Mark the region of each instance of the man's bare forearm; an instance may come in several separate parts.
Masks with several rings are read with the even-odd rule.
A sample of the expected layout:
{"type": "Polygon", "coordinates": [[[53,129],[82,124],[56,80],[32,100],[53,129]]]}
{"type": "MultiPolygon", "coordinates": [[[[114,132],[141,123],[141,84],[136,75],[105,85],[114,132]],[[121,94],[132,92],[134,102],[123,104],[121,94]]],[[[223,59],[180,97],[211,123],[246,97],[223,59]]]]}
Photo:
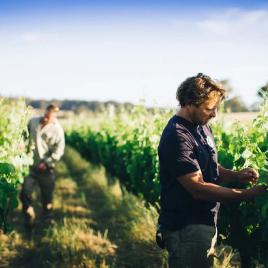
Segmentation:
{"type": "Polygon", "coordinates": [[[227,169],[219,165],[218,167],[219,169],[219,182],[236,182],[240,179],[239,178],[238,172],[233,170],[227,169]]]}
{"type": "Polygon", "coordinates": [[[224,187],[210,183],[203,182],[205,183],[200,183],[192,193],[192,194],[195,199],[202,200],[221,202],[230,202],[251,200],[253,199],[258,195],[265,192],[265,188],[257,186],[249,189],[233,189],[224,187]]]}
{"type": "Polygon", "coordinates": [[[201,200],[221,202],[228,202],[237,201],[252,200],[257,196],[266,192],[267,187],[263,186],[255,186],[249,189],[233,189],[225,187],[212,183],[205,182],[203,179],[202,173],[199,171],[193,172],[177,178],[178,182],[191,194],[194,199],[201,200]]]}

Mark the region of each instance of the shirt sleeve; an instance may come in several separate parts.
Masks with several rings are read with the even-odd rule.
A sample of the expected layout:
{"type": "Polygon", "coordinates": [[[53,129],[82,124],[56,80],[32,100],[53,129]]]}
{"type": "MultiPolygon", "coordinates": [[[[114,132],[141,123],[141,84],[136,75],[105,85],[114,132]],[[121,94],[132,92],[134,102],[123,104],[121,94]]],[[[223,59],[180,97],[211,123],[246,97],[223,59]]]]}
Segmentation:
{"type": "Polygon", "coordinates": [[[193,142],[189,136],[185,133],[177,133],[177,134],[173,141],[173,144],[169,143],[170,156],[169,154],[168,169],[169,171],[173,177],[177,178],[196,171],[200,170],[200,168],[196,155],[193,142]]]}

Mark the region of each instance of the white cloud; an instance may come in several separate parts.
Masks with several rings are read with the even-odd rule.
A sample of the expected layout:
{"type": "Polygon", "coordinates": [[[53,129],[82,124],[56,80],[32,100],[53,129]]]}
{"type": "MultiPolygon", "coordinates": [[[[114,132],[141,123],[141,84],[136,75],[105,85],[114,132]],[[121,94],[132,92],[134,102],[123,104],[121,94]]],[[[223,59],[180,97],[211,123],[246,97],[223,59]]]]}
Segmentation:
{"type": "Polygon", "coordinates": [[[237,9],[231,9],[223,12],[219,12],[213,13],[208,15],[208,17],[198,22],[197,25],[201,30],[210,34],[217,34],[223,36],[238,37],[236,36],[250,37],[251,35],[255,36],[260,33],[264,34],[263,38],[267,40],[267,36],[264,35],[267,33],[268,19],[268,10],[257,10],[245,11],[237,9]]]}

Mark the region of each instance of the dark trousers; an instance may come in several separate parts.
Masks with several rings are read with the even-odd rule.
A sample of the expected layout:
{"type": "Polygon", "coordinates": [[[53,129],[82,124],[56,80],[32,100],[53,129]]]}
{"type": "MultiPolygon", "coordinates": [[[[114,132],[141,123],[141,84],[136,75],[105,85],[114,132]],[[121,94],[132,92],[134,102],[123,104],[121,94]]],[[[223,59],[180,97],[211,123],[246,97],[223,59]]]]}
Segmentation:
{"type": "Polygon", "coordinates": [[[217,234],[217,230],[215,226],[211,226],[205,225],[198,224],[194,225],[189,225],[182,229],[177,231],[173,231],[163,230],[163,236],[165,245],[167,250],[169,254],[169,268],[209,268],[213,267],[213,252],[216,241],[217,234]]]}
{"type": "Polygon", "coordinates": [[[52,211],[52,207],[47,205],[52,204],[53,192],[55,184],[55,175],[53,170],[49,169],[45,171],[39,171],[33,168],[32,168],[29,175],[24,179],[24,181],[20,195],[20,198],[22,202],[23,208],[23,212],[25,213],[29,207],[30,206],[32,206],[32,195],[35,185],[39,185],[41,193],[41,198],[43,210],[45,216],[50,216],[52,211]]]}

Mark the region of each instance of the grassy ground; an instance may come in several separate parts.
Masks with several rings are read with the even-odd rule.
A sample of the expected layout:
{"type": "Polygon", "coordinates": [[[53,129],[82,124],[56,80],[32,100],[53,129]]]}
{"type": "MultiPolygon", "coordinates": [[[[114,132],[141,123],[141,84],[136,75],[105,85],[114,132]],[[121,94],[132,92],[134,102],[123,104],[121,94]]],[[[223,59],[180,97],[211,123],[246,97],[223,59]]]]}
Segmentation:
{"type": "MultiPolygon", "coordinates": [[[[166,253],[157,248],[154,241],[155,224],[157,213],[153,207],[146,207],[140,199],[122,190],[116,181],[112,185],[108,184],[107,176],[103,168],[94,167],[82,159],[78,153],[67,147],[64,158],[57,167],[57,177],[54,202],[54,221],[51,227],[46,227],[42,221],[41,209],[37,202],[36,208],[38,219],[32,231],[26,230],[23,225],[23,219],[19,208],[12,216],[13,232],[7,236],[0,234],[0,267],[20,268],[51,267],[59,268],[84,267],[166,267],[166,253]]],[[[38,191],[34,198],[39,199],[38,191]]]]}
{"type": "MultiPolygon", "coordinates": [[[[35,208],[38,216],[36,224],[32,231],[26,230],[23,225],[23,220],[20,207],[12,216],[13,232],[7,236],[0,233],[0,268],[89,268],[94,267],[107,268],[119,267],[134,268],[152,267],[163,268],[167,267],[167,256],[166,252],[157,248],[154,241],[157,212],[155,208],[146,206],[142,200],[123,190],[116,180],[111,186],[108,182],[104,168],[93,166],[81,158],[77,152],[67,146],[65,155],[57,168],[57,176],[54,200],[54,218],[53,225],[49,227],[42,222],[41,208],[39,202],[35,202],[35,208]]],[[[229,247],[223,246],[218,246],[216,253],[219,257],[215,259],[215,268],[240,267],[239,255],[229,247]]],[[[34,199],[39,199],[38,191],[34,195],[34,199]]]]}

